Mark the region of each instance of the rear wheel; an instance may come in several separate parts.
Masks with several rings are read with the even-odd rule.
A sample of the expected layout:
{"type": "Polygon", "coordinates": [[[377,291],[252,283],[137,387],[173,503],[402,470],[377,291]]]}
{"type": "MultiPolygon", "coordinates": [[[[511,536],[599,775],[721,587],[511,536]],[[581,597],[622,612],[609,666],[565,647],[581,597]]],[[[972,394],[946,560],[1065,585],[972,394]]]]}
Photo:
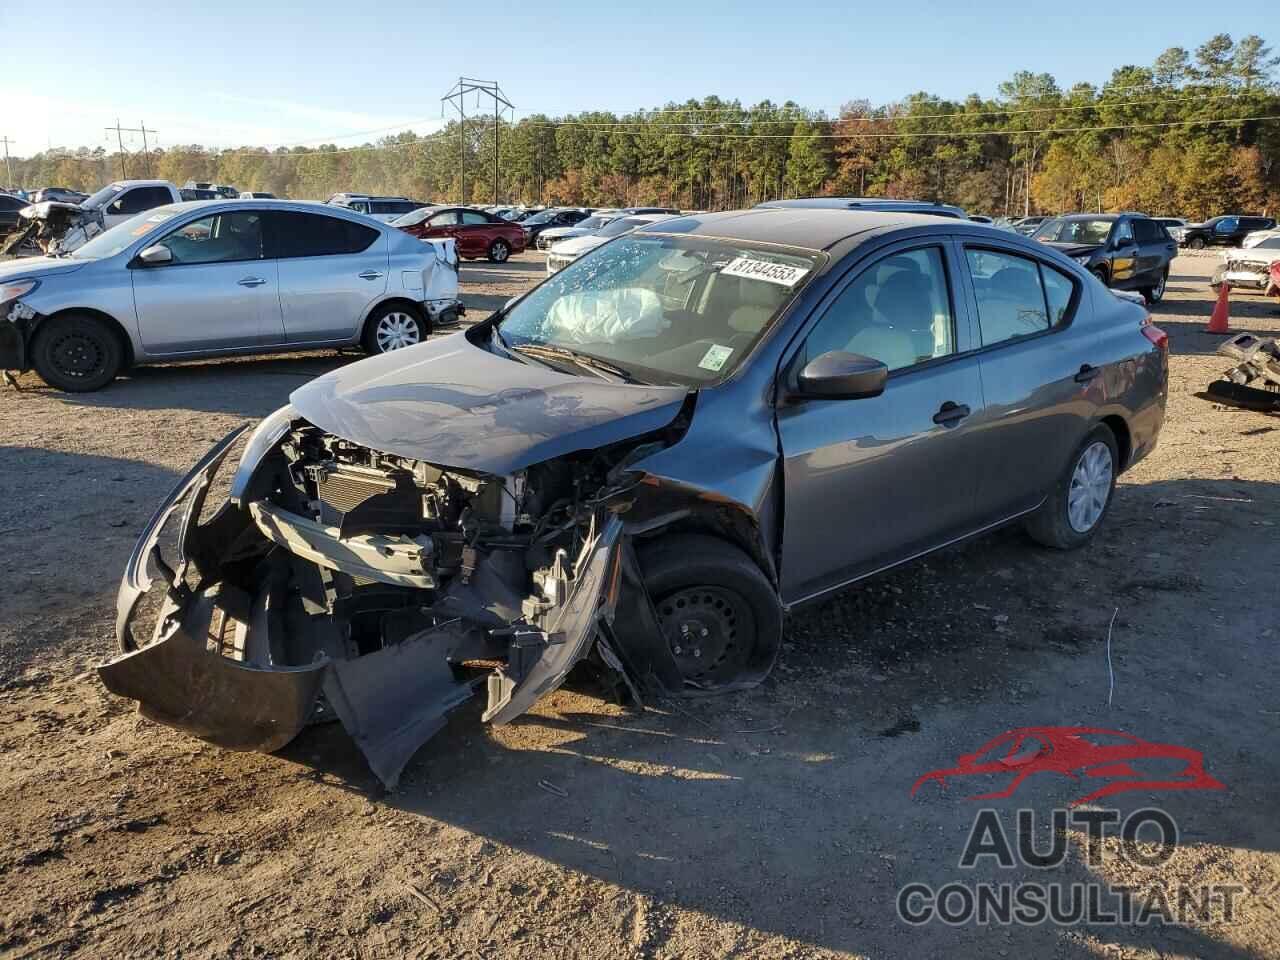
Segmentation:
{"type": "Polygon", "coordinates": [[[390,304],[376,309],[366,322],[364,338],[364,349],[371,354],[380,354],[415,345],[425,339],[429,332],[426,322],[417,310],[401,304],[390,304]]]}
{"type": "Polygon", "coordinates": [[[118,335],[107,323],[95,317],[81,314],[65,314],[48,319],[37,328],[31,352],[33,366],[44,381],[51,386],[68,392],[86,392],[100,389],[110,383],[121,370],[124,352],[118,335]]]}
{"type": "Polygon", "coordinates": [[[1194,237],[1187,244],[1190,249],[1199,250],[1206,248],[1206,241],[1200,237],[1194,237]]]}
{"type": "Polygon", "coordinates": [[[1157,303],[1161,301],[1164,294],[1167,281],[1168,272],[1166,268],[1159,276],[1156,285],[1144,289],[1143,294],[1149,303],[1157,303]]]}
{"type": "Polygon", "coordinates": [[[1028,533],[1039,543],[1058,549],[1075,549],[1087,543],[1100,527],[1112,501],[1119,464],[1117,444],[1110,428],[1103,424],[1097,424],[1084,439],[1042,506],[1025,523],[1028,533]]]}
{"type": "Polygon", "coordinates": [[[1108,285],[1108,277],[1104,268],[1097,267],[1090,270],[1090,272],[1104,285],[1108,285]]]}
{"type": "Polygon", "coordinates": [[[713,537],[694,534],[674,534],[661,537],[640,546],[639,557],[646,587],[652,599],[671,654],[686,683],[702,689],[714,689],[764,677],[771,668],[781,641],[782,613],[775,589],[753,560],[738,548],[713,537]]]}
{"type": "Polygon", "coordinates": [[[504,239],[496,239],[489,245],[487,256],[490,261],[496,263],[503,263],[510,257],[510,245],[504,239]]]}

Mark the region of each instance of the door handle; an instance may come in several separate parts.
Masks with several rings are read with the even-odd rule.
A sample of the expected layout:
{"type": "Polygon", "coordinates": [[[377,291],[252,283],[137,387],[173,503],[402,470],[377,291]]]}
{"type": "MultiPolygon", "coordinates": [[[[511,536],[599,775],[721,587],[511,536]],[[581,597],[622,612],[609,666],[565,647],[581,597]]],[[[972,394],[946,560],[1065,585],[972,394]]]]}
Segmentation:
{"type": "Polygon", "coordinates": [[[239,285],[247,287],[256,287],[264,284],[267,282],[264,278],[250,276],[252,277],[245,277],[238,281],[239,285]]]}
{"type": "Polygon", "coordinates": [[[1086,363],[1081,366],[1079,370],[1074,376],[1074,380],[1079,383],[1089,383],[1101,373],[1100,369],[1086,363]]]}
{"type": "Polygon", "coordinates": [[[358,274],[359,278],[370,281],[382,278],[383,274],[382,272],[370,270],[366,270],[358,274]]]}
{"type": "Polygon", "coordinates": [[[940,425],[950,426],[969,416],[971,411],[968,405],[958,404],[947,400],[933,417],[933,422],[940,425]]]}

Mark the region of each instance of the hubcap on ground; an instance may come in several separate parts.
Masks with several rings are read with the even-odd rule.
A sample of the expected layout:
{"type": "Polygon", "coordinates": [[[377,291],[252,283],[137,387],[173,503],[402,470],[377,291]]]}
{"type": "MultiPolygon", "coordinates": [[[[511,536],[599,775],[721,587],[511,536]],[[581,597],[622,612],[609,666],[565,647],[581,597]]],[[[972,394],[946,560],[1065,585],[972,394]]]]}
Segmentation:
{"type": "Polygon", "coordinates": [[[1082,453],[1072,474],[1067,500],[1068,517],[1071,527],[1078,533],[1087,533],[1096,525],[1105,508],[1110,494],[1113,470],[1112,455],[1109,446],[1100,440],[1088,446],[1082,453]]]}
{"type": "Polygon", "coordinates": [[[98,370],[103,361],[103,352],[100,344],[91,338],[76,334],[60,337],[53,345],[51,357],[55,368],[59,373],[69,377],[85,377],[98,370]]]}
{"type": "Polygon", "coordinates": [[[736,592],[713,586],[697,586],[682,589],[666,597],[657,605],[660,623],[676,664],[684,677],[695,682],[714,683],[722,676],[731,678],[750,652],[748,646],[754,633],[754,620],[749,607],[736,592]]]}
{"type": "Polygon", "coordinates": [[[376,339],[380,352],[388,352],[417,344],[421,338],[417,319],[403,312],[391,312],[379,321],[376,331],[376,339]]]}

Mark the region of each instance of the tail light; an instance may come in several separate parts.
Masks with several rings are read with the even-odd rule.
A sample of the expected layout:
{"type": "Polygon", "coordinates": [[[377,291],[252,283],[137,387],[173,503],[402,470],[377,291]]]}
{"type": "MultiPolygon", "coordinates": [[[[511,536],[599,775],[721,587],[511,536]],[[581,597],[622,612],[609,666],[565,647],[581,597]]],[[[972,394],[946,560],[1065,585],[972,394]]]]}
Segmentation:
{"type": "Polygon", "coordinates": [[[1169,349],[1169,337],[1167,333],[1153,323],[1149,315],[1144,320],[1141,326],[1141,332],[1149,341],[1164,353],[1167,354],[1169,349]]]}

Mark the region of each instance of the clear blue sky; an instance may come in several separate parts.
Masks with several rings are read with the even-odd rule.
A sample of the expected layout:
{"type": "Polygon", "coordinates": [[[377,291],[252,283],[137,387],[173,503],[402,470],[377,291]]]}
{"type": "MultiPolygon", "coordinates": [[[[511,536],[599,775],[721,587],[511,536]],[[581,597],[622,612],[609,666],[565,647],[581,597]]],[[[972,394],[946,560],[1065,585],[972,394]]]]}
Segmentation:
{"type": "Polygon", "coordinates": [[[0,133],[14,138],[19,156],[52,146],[108,145],[103,128],[119,115],[126,126],[156,127],[161,145],[195,141],[210,145],[334,141],[346,146],[378,135],[361,132],[405,125],[424,133],[440,122],[439,98],[460,74],[499,81],[522,114],[538,111],[557,114],[594,108],[620,111],[713,94],[750,104],[766,98],[833,110],[851,98],[888,102],[920,89],[956,99],[972,92],[992,96],[999,82],[1021,68],[1053,73],[1060,83],[1101,82],[1121,63],[1147,64],[1168,45],[1193,48],[1217,31],[1237,38],[1253,31],[1280,47],[1280,19],[1260,15],[1267,5],[1164,1],[1085,8],[1078,3],[995,0],[973,3],[797,3],[708,0],[540,0],[512,3],[298,0],[285,6],[244,0],[103,3],[0,0],[0,29],[6,35],[0,133]],[[34,42],[15,41],[30,26],[34,42]]]}

